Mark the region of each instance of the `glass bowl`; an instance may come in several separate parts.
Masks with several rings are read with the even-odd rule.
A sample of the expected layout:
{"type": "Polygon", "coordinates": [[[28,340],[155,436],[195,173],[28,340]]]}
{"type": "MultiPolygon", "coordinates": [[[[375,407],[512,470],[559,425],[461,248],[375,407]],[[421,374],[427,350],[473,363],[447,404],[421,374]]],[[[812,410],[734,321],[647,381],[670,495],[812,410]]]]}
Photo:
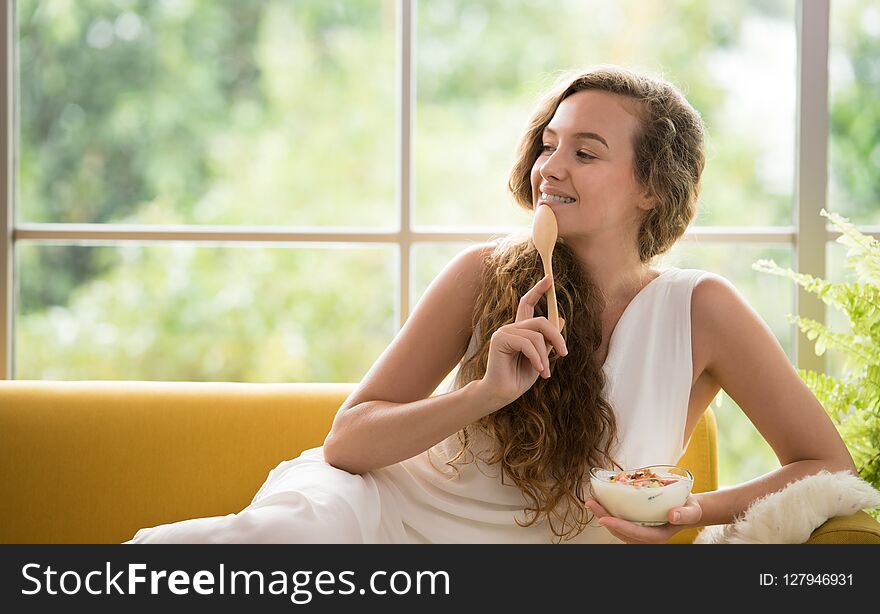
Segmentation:
{"type": "Polygon", "coordinates": [[[673,465],[652,465],[633,470],[617,471],[594,467],[590,471],[590,483],[592,495],[611,515],[643,526],[658,526],[668,523],[668,512],[672,509],[683,505],[692,491],[694,479],[690,471],[684,468],[673,465]]]}

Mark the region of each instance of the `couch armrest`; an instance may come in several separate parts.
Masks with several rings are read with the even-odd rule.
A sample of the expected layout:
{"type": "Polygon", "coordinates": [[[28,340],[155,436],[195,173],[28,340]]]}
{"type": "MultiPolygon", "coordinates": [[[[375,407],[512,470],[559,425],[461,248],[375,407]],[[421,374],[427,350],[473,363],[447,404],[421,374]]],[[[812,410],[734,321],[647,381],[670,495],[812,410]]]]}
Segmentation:
{"type": "Polygon", "coordinates": [[[853,515],[831,518],[815,530],[807,541],[806,544],[880,544],[880,524],[862,510],[853,515]]]}

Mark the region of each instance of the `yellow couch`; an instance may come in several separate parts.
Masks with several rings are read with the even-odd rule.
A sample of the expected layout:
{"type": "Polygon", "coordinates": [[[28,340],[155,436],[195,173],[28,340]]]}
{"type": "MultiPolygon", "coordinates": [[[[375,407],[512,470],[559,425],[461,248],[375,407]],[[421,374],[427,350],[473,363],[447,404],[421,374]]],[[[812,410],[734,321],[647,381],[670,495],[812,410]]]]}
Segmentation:
{"type": "MultiPolygon", "coordinates": [[[[247,505],[272,468],[304,450],[321,445],[338,408],[353,389],[354,384],[256,384],[222,383],[0,381],[0,543],[117,543],[127,540],[140,528],[184,519],[237,512],[247,505]]],[[[710,410],[701,421],[681,462],[696,475],[695,492],[717,489],[716,421],[710,410]]],[[[811,536],[810,543],[880,542],[880,525],[861,511],[854,516],[831,519],[811,536]]],[[[673,542],[692,542],[696,529],[678,534],[673,542]]]]}

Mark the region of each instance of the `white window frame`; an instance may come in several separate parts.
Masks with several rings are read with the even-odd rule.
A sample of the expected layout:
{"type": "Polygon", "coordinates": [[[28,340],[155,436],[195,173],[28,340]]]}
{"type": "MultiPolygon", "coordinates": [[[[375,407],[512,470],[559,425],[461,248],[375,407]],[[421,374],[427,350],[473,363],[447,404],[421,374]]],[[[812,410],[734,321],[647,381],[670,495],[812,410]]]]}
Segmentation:
{"type": "MultiPolygon", "coordinates": [[[[2,71],[0,78],[0,114],[4,119],[0,143],[3,152],[0,167],[0,322],[0,380],[13,378],[13,334],[15,274],[14,249],[17,242],[44,244],[117,245],[128,242],[146,243],[203,242],[230,244],[252,243],[315,244],[378,244],[398,246],[398,299],[395,313],[401,327],[410,312],[414,286],[412,259],[415,244],[431,242],[485,241],[516,228],[464,228],[424,231],[413,228],[413,113],[415,102],[414,48],[416,0],[397,0],[397,124],[400,128],[398,148],[398,228],[385,231],[338,231],[322,229],[247,227],[37,223],[16,225],[14,213],[18,156],[17,119],[17,0],[7,0],[0,16],[2,71]]],[[[827,243],[840,235],[824,223],[818,212],[826,206],[829,126],[828,105],[829,0],[797,0],[797,106],[796,167],[792,226],[779,227],[691,227],[683,239],[704,244],[768,244],[794,247],[796,270],[820,277],[825,277],[827,243]]],[[[795,300],[795,312],[824,323],[824,304],[814,296],[798,288],[795,300]]],[[[825,358],[816,356],[810,344],[800,342],[800,335],[794,335],[797,366],[825,372],[825,358]]],[[[862,227],[869,235],[880,236],[879,227],[862,227]]]]}

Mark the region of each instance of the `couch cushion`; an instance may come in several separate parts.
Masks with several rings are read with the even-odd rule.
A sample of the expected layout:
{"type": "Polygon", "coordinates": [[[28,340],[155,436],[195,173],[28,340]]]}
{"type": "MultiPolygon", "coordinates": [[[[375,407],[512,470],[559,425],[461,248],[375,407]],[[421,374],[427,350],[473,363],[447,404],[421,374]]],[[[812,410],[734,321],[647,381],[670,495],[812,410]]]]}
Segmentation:
{"type": "Polygon", "coordinates": [[[0,381],[0,543],[99,543],[127,541],[138,528],[195,517],[230,514],[245,508],[272,468],[284,460],[298,456],[302,450],[321,445],[338,409],[355,384],[245,384],[237,383],[0,381]]]}

